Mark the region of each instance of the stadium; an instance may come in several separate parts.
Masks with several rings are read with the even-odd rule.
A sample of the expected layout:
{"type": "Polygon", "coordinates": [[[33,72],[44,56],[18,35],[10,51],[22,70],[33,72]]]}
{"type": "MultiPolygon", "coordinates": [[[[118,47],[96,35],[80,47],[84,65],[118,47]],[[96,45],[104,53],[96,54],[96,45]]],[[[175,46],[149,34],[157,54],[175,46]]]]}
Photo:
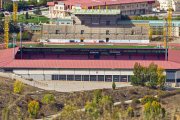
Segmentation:
{"type": "Polygon", "coordinates": [[[31,78],[35,80],[49,80],[72,81],[96,81],[111,82],[112,80],[116,82],[130,82],[130,76],[133,75],[133,70],[135,62],[137,62],[144,66],[148,66],[152,61],[159,66],[164,68],[165,70],[164,74],[166,74],[167,78],[166,82],[169,82],[173,84],[180,81],[180,75],[178,74],[180,71],[180,51],[171,49],[168,49],[168,61],[165,61],[165,48],[85,48],[87,47],[79,48],[57,47],[22,47],[22,60],[21,57],[21,48],[16,46],[15,51],[15,59],[13,59],[13,48],[0,50],[0,63],[1,71],[6,72],[11,72],[24,78],[31,78]]]}

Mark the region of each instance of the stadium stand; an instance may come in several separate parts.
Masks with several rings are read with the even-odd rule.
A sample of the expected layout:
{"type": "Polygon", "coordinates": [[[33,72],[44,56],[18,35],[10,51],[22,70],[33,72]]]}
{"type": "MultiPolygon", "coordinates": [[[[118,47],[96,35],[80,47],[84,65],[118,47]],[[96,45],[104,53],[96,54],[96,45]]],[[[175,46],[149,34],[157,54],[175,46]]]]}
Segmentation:
{"type": "Polygon", "coordinates": [[[145,55],[145,60],[158,60],[158,55],[145,55]]]}
{"type": "Polygon", "coordinates": [[[51,60],[52,59],[57,60],[58,58],[58,54],[45,54],[45,59],[47,59],[51,60]]]}
{"type": "Polygon", "coordinates": [[[41,53],[39,54],[31,54],[30,60],[31,59],[43,59],[43,55],[45,55],[41,53]]]}
{"type": "Polygon", "coordinates": [[[127,55],[116,55],[116,60],[129,60],[129,54],[125,54],[127,55]]]}
{"type": "Polygon", "coordinates": [[[135,54],[136,55],[131,55],[131,60],[143,60],[143,55],[139,55],[135,54]]]}

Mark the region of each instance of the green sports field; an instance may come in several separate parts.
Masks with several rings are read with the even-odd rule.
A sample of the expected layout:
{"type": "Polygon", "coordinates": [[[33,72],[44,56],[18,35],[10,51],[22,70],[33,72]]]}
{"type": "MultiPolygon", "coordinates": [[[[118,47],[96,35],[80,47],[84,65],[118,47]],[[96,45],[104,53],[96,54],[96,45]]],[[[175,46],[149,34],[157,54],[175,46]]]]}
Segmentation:
{"type": "MultiPolygon", "coordinates": [[[[60,47],[64,48],[62,47],[67,48],[157,48],[157,46],[136,46],[130,45],[132,46],[120,45],[46,45],[43,47],[60,47]]],[[[36,47],[36,45],[23,45],[23,47],[36,47]]]]}

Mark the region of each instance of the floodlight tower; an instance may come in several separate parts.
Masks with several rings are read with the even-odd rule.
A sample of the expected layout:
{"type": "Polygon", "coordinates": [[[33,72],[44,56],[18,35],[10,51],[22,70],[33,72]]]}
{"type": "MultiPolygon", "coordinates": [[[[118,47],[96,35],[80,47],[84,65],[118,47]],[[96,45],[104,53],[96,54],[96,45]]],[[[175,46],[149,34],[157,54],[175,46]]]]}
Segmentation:
{"type": "Polygon", "coordinates": [[[17,14],[18,8],[18,4],[17,0],[15,1],[13,1],[13,20],[14,24],[17,24],[17,14]]]}
{"type": "Polygon", "coordinates": [[[9,15],[5,15],[4,28],[4,37],[5,49],[8,49],[9,35],[9,26],[10,16],[9,15]]]}

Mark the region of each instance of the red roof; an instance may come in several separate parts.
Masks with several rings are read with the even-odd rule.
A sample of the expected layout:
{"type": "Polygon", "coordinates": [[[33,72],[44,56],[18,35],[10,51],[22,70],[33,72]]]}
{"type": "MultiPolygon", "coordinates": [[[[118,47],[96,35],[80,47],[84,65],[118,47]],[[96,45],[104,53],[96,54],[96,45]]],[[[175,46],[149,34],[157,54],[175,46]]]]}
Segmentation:
{"type": "MultiPolygon", "coordinates": [[[[152,61],[132,60],[131,61],[127,60],[20,60],[22,59],[16,60],[13,59],[13,48],[9,49],[0,50],[0,67],[9,68],[56,68],[54,67],[61,68],[94,68],[109,69],[113,68],[122,69],[133,69],[134,67],[135,62],[141,63],[141,65],[145,66],[149,66],[152,61]]],[[[171,61],[155,61],[153,62],[159,66],[159,67],[163,67],[165,69],[180,69],[180,63],[171,61]]],[[[18,46],[15,50],[15,54],[19,48],[18,46]]],[[[172,52],[177,52],[177,50],[172,52]]]]}
{"type": "MultiPolygon", "coordinates": [[[[0,67],[2,67],[6,65],[12,61],[13,59],[13,48],[9,48],[11,49],[6,49],[0,50],[0,67]]],[[[16,47],[15,49],[15,53],[17,53],[17,52],[19,48],[20,47],[16,47]]]]}
{"type": "Polygon", "coordinates": [[[106,1],[106,5],[113,5],[128,4],[133,3],[148,2],[152,2],[150,3],[157,1],[155,0],[67,0],[65,1],[61,1],[51,2],[47,2],[47,5],[51,5],[55,6],[53,5],[60,3],[64,3],[66,5],[74,5],[76,4],[84,6],[90,6],[88,7],[93,6],[104,6],[106,1]]]}

